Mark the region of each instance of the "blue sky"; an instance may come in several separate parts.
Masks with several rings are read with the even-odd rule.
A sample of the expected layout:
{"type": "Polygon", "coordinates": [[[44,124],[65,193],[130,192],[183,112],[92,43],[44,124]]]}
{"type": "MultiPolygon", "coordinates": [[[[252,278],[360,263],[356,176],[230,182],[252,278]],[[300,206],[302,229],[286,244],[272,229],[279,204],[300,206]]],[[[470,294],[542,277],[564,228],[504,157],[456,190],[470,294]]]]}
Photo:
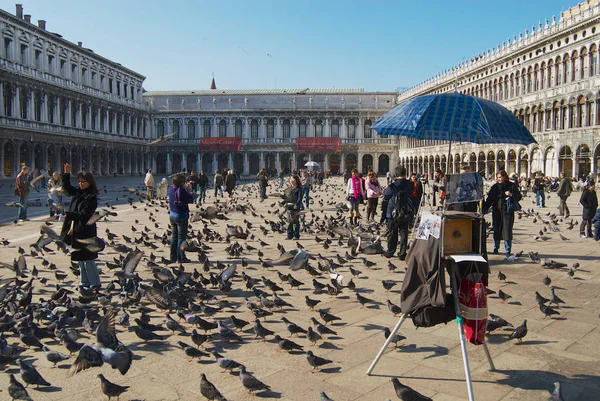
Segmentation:
{"type": "MultiPolygon", "coordinates": [[[[321,0],[227,0],[215,1],[193,0],[80,0],[20,0],[33,21],[45,18],[48,30],[59,33],[72,42],[82,41],[86,47],[147,77],[144,86],[146,90],[176,90],[208,88],[213,71],[218,88],[305,88],[359,87],[375,91],[392,91],[399,87],[411,86],[437,73],[496,45],[556,14],[577,3],[563,0],[504,1],[446,0],[415,1],[321,0]]],[[[14,14],[16,1],[0,0],[1,8],[14,14]]]]}

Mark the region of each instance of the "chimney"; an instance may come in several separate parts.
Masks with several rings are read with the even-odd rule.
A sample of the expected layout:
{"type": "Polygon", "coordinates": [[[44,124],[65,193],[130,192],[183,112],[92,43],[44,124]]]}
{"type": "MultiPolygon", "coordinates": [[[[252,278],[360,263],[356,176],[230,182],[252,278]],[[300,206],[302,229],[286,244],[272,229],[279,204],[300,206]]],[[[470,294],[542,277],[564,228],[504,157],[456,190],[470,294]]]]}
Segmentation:
{"type": "Polygon", "coordinates": [[[25,16],[24,14],[24,19],[27,23],[31,23],[31,15],[27,14],[25,16]]]}
{"type": "Polygon", "coordinates": [[[46,21],[44,20],[38,20],[38,24],[39,28],[43,29],[44,31],[46,28],[46,21]]]}
{"type": "Polygon", "coordinates": [[[78,43],[79,48],[80,47],[82,47],[82,43],[80,40],[78,43]]]}
{"type": "Polygon", "coordinates": [[[23,19],[23,5],[21,4],[16,4],[16,17],[20,19],[23,19]]]}

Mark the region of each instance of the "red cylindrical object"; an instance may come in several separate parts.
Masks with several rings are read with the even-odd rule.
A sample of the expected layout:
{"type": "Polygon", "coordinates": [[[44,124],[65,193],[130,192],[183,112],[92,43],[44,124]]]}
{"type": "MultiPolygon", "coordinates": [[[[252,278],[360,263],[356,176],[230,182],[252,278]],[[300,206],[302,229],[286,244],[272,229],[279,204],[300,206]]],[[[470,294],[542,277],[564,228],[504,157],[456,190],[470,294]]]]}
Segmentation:
{"type": "Polygon", "coordinates": [[[465,336],[470,343],[477,345],[481,345],[484,341],[488,315],[486,287],[482,282],[475,282],[464,278],[461,282],[459,298],[463,320],[463,328],[465,336]]]}

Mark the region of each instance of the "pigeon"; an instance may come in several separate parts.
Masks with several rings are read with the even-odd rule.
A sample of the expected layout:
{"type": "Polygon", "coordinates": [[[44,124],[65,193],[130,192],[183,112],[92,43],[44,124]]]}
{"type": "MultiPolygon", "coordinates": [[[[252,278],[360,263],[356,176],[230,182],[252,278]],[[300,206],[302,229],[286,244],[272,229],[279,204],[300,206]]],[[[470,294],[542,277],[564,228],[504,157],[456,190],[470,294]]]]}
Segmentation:
{"type": "Polygon", "coordinates": [[[564,301],[557,296],[556,296],[555,292],[555,288],[556,287],[552,286],[550,288],[550,296],[549,300],[550,304],[556,304],[558,308],[559,306],[559,304],[562,303],[564,304],[564,301]]]}
{"type": "Polygon", "coordinates": [[[520,342],[521,344],[523,338],[527,335],[527,331],[528,332],[526,323],[528,322],[525,319],[521,326],[516,327],[514,331],[509,335],[509,339],[517,339],[519,344],[520,342]]]}
{"type": "Polygon", "coordinates": [[[394,387],[396,394],[400,400],[405,401],[432,401],[432,399],[423,395],[419,393],[413,389],[400,383],[397,378],[392,378],[391,381],[394,387]]]}
{"type": "Polygon", "coordinates": [[[315,355],[311,351],[307,351],[306,354],[308,363],[313,367],[310,371],[312,373],[316,370],[318,371],[321,366],[332,363],[332,361],[315,355]]]}
{"type": "Polygon", "coordinates": [[[275,338],[275,339],[280,349],[288,352],[296,350],[301,351],[303,351],[303,347],[300,345],[290,340],[283,338],[277,334],[276,333],[275,338]]]}
{"type": "Polygon", "coordinates": [[[13,374],[10,374],[10,383],[8,389],[8,393],[13,400],[19,400],[32,401],[27,391],[23,385],[19,382],[17,380],[13,374]]]}
{"type": "Polygon", "coordinates": [[[368,303],[372,303],[376,302],[372,300],[363,296],[358,293],[356,293],[356,297],[358,302],[361,304],[361,308],[362,308],[368,303]]]}
{"type": "Polygon", "coordinates": [[[36,387],[43,386],[51,386],[51,384],[45,380],[43,378],[38,371],[34,367],[23,360],[19,359],[18,358],[17,363],[20,369],[20,374],[23,381],[28,385],[32,384],[38,386],[36,387]]]}
{"type": "Polygon", "coordinates": [[[271,336],[275,334],[274,332],[268,329],[261,325],[259,319],[255,319],[253,328],[255,335],[255,340],[259,338],[259,337],[263,339],[264,342],[266,336],[271,336]]]}
{"type": "Polygon", "coordinates": [[[310,298],[307,296],[305,296],[305,301],[310,310],[314,310],[314,308],[317,304],[321,302],[320,300],[314,300],[310,298]]]}
{"type": "Polygon", "coordinates": [[[499,289],[498,291],[498,295],[501,299],[502,300],[501,303],[505,303],[505,301],[513,297],[499,289]]]}
{"type": "Polygon", "coordinates": [[[69,356],[56,351],[51,351],[48,347],[44,346],[43,349],[44,352],[48,361],[52,363],[53,363],[53,368],[55,368],[57,363],[64,361],[70,358],[69,357],[69,356]]]}
{"type": "Polygon", "coordinates": [[[308,327],[307,333],[307,337],[312,344],[311,346],[313,346],[315,345],[317,341],[321,340],[322,336],[317,332],[312,329],[312,327],[308,327]]]}
{"type": "Polygon", "coordinates": [[[226,400],[212,383],[207,380],[206,376],[203,372],[201,375],[200,392],[205,398],[209,400],[226,401],[226,400]]]}
{"type": "Polygon", "coordinates": [[[186,355],[190,358],[189,362],[193,362],[191,361],[195,358],[201,359],[199,358],[203,357],[207,357],[209,354],[195,347],[193,347],[181,341],[176,342],[179,346],[179,347],[183,349],[186,355]]]}
{"type": "Polygon", "coordinates": [[[239,372],[239,377],[244,387],[248,389],[248,393],[251,394],[256,391],[266,390],[270,391],[271,390],[270,386],[269,386],[257,379],[252,375],[247,373],[244,366],[241,366],[239,372]]]}
{"type": "Polygon", "coordinates": [[[328,323],[333,321],[342,320],[342,319],[334,315],[329,313],[326,311],[322,309],[320,309],[319,312],[320,316],[325,322],[325,324],[329,324],[328,323]]]}
{"type": "Polygon", "coordinates": [[[555,382],[554,385],[554,389],[551,395],[547,400],[548,401],[564,401],[562,394],[561,386],[561,382],[555,382]]]}
{"type": "Polygon", "coordinates": [[[490,313],[489,316],[486,327],[486,331],[489,333],[503,327],[513,327],[513,325],[505,320],[499,316],[490,313]]]}
{"type": "Polygon", "coordinates": [[[289,320],[285,317],[282,317],[281,320],[285,323],[286,323],[287,330],[290,332],[291,336],[295,335],[296,334],[307,334],[307,330],[306,330],[294,323],[289,320]]]}
{"type": "Polygon", "coordinates": [[[214,356],[217,363],[222,370],[221,373],[242,367],[243,365],[235,361],[235,360],[224,357],[215,351],[214,351],[210,353],[214,356]]]}
{"type": "Polygon", "coordinates": [[[549,299],[548,299],[544,297],[537,291],[535,292],[536,298],[536,302],[539,304],[545,304],[549,302],[549,299]]]}
{"type": "Polygon", "coordinates": [[[506,282],[506,275],[504,274],[500,271],[498,271],[498,275],[497,276],[498,280],[506,282]]]}
{"type": "Polygon", "coordinates": [[[549,277],[550,276],[546,275],[543,280],[543,284],[547,287],[549,287],[552,281],[549,277]]]}
{"type": "Polygon", "coordinates": [[[541,312],[544,314],[544,318],[554,315],[558,315],[561,313],[559,312],[550,306],[547,306],[542,303],[539,303],[539,307],[541,312]]]}
{"type": "Polygon", "coordinates": [[[109,397],[109,401],[113,397],[119,398],[122,393],[126,392],[129,386],[121,386],[111,382],[105,378],[102,374],[97,374],[101,381],[101,389],[104,394],[109,397]]]}
{"type": "MultiPolygon", "coordinates": [[[[390,342],[393,342],[396,347],[397,347],[397,343],[407,338],[403,336],[398,334],[395,334],[392,338],[390,342]]],[[[391,334],[391,330],[387,327],[385,327],[384,331],[384,335],[387,340],[391,334]]]]}
{"type": "Polygon", "coordinates": [[[387,292],[395,286],[398,283],[392,280],[382,280],[382,284],[384,288],[386,291],[387,292]]]}
{"type": "Polygon", "coordinates": [[[394,304],[388,299],[386,302],[389,310],[393,313],[394,317],[398,316],[396,315],[402,312],[400,306],[394,304]]]}
{"type": "Polygon", "coordinates": [[[329,397],[324,391],[322,391],[319,393],[320,397],[320,401],[335,401],[329,397]]]}

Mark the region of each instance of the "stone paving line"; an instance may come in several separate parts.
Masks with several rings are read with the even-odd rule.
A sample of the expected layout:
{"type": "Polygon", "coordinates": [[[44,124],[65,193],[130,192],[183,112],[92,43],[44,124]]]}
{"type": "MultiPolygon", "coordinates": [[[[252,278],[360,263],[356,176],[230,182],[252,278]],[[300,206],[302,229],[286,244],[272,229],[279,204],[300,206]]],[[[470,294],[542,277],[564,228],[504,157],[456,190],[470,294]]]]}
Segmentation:
{"type": "MultiPolygon", "coordinates": [[[[531,237],[542,227],[528,218],[516,219],[513,251],[524,250],[524,256],[512,263],[505,260],[503,255],[490,255],[490,289],[501,289],[514,297],[503,305],[495,295],[488,298],[488,310],[517,325],[527,318],[529,333],[520,346],[508,338],[509,330],[489,334],[487,340],[497,371],[490,373],[482,348],[467,344],[476,400],[547,400],[554,381],[562,381],[565,401],[600,399],[600,363],[599,339],[600,282],[598,242],[578,237],[578,222],[571,232],[561,224],[561,233],[570,239],[562,242],[556,233],[548,233],[550,241],[536,241],[531,237]],[[557,288],[557,295],[566,301],[557,319],[544,318],[535,301],[534,291],[549,296],[541,280],[547,274],[557,288]],[[569,264],[578,261],[581,265],[571,280],[565,270],[545,269],[529,261],[526,255],[529,250],[538,251],[540,256],[569,264]],[[507,275],[506,283],[496,279],[498,269],[507,275]]],[[[383,327],[393,327],[397,320],[386,308],[386,299],[399,304],[399,284],[387,294],[381,286],[381,279],[403,280],[405,263],[394,259],[399,268],[394,274],[387,271],[387,259],[379,255],[367,257],[378,264],[370,269],[357,259],[339,269],[340,274],[350,278],[349,265],[363,272],[354,281],[362,294],[380,303],[361,309],[352,292],[346,289],[339,297],[312,294],[311,277],[303,270],[292,274],[305,284],[291,292],[286,284],[281,296],[295,307],[282,312],[277,311],[262,324],[285,337],[289,334],[279,319],[283,316],[306,328],[311,316],[321,320],[318,313],[309,311],[304,302],[304,295],[323,301],[319,305],[343,320],[330,325],[338,334],[311,348],[304,337],[292,339],[318,355],[332,360],[331,369],[311,374],[304,355],[279,353],[275,341],[253,341],[252,329],[245,331],[243,345],[228,344],[221,353],[242,363],[259,379],[272,387],[274,393],[262,394],[263,398],[298,401],[319,400],[318,392],[323,390],[334,400],[373,400],[396,399],[390,378],[399,375],[400,381],[437,401],[467,399],[458,334],[455,323],[416,330],[408,319],[399,332],[407,337],[396,350],[391,344],[371,376],[364,374],[384,341],[383,327]]],[[[27,389],[34,400],[104,400],[97,374],[101,373],[114,383],[131,386],[121,400],[202,400],[199,390],[200,374],[204,373],[228,400],[249,400],[262,397],[248,395],[235,374],[222,373],[210,357],[190,363],[176,341],[191,343],[190,337],[174,335],[162,342],[143,343],[124,327],[117,327],[119,339],[131,348],[135,356],[130,371],[124,376],[106,366],[90,369],[69,378],[68,369],[75,356],[54,370],[41,352],[28,350],[23,354],[53,386],[48,389],[27,389]]],[[[257,239],[246,242],[259,249],[258,238],[269,244],[261,249],[266,259],[278,257],[277,243],[291,250],[297,243],[280,234],[264,236],[258,228],[267,219],[275,220],[271,197],[262,203],[258,202],[256,189],[254,185],[239,188],[236,196],[253,205],[263,218],[237,212],[227,214],[231,220],[207,226],[224,234],[225,223],[245,225],[245,220],[251,222],[257,239]]],[[[0,260],[10,263],[17,254],[17,247],[23,247],[28,255],[39,226],[46,218],[40,217],[28,222],[0,226],[0,236],[11,240],[11,246],[0,246],[0,260]]],[[[131,228],[155,227],[138,201],[135,210],[127,204],[117,206],[118,216],[97,225],[102,236],[107,228],[115,234],[133,236],[131,228]]],[[[315,201],[307,218],[333,213],[333,204],[344,200],[341,178],[333,178],[323,187],[310,193],[315,201]]],[[[254,319],[243,304],[245,297],[254,295],[241,290],[241,278],[235,278],[233,292],[226,298],[237,308],[218,313],[216,317],[225,318],[233,314],[250,322],[254,319]]],[[[337,238],[327,251],[314,240],[315,234],[302,233],[300,242],[308,251],[326,256],[343,255],[349,249],[337,245],[337,238]]],[[[275,268],[265,269],[258,263],[257,250],[242,255],[251,262],[244,271],[252,277],[265,276],[279,283],[275,268]]],[[[521,202],[523,207],[538,210],[543,218],[546,212],[556,212],[558,198],[551,194],[545,209],[534,207],[531,195],[521,202]]],[[[226,243],[210,242],[209,260],[231,263],[224,250],[226,243]]],[[[168,225],[167,209],[151,206],[160,228],[152,230],[161,236],[168,225]]],[[[0,374],[0,400],[8,399],[8,372],[19,374],[15,365],[8,365],[5,374],[0,374]]],[[[46,255],[61,271],[68,272],[68,257],[60,253],[46,255]]],[[[41,258],[27,257],[29,270],[35,265],[42,276],[54,280],[54,273],[41,267],[41,258]]],[[[568,199],[573,218],[580,219],[579,192],[568,199]]],[[[53,286],[43,287],[36,283],[35,297],[49,298],[53,291],[53,286]]],[[[101,263],[103,286],[112,279],[112,273],[101,263]]],[[[119,254],[107,247],[100,259],[110,261],[119,254]]],[[[143,261],[137,270],[144,279],[150,279],[149,269],[143,261]]],[[[52,350],[67,351],[59,342],[43,340],[52,350]]],[[[168,247],[160,245],[154,253],[159,257],[168,255],[168,247]]],[[[158,311],[151,314],[153,323],[161,324],[164,316],[158,311]]],[[[201,269],[201,264],[196,262],[184,265],[186,270],[201,269]]],[[[65,286],[72,287],[77,283],[70,272],[65,286]]],[[[9,277],[10,272],[0,269],[0,276],[9,277]]],[[[8,343],[20,343],[16,337],[10,336],[8,343]]],[[[94,339],[87,335],[81,341],[91,343],[94,339]]],[[[213,344],[223,346],[217,334],[213,344]]],[[[273,181],[269,191],[277,191],[273,181]]],[[[209,192],[208,204],[215,200],[209,192]]],[[[117,305],[118,296],[114,295],[113,305],[117,305]]],[[[132,321],[138,314],[130,311],[132,321]]],[[[147,256],[151,250],[142,247],[147,256]]],[[[61,225],[54,223],[57,232],[61,225]]],[[[202,227],[195,222],[194,229],[202,227]]]]}

